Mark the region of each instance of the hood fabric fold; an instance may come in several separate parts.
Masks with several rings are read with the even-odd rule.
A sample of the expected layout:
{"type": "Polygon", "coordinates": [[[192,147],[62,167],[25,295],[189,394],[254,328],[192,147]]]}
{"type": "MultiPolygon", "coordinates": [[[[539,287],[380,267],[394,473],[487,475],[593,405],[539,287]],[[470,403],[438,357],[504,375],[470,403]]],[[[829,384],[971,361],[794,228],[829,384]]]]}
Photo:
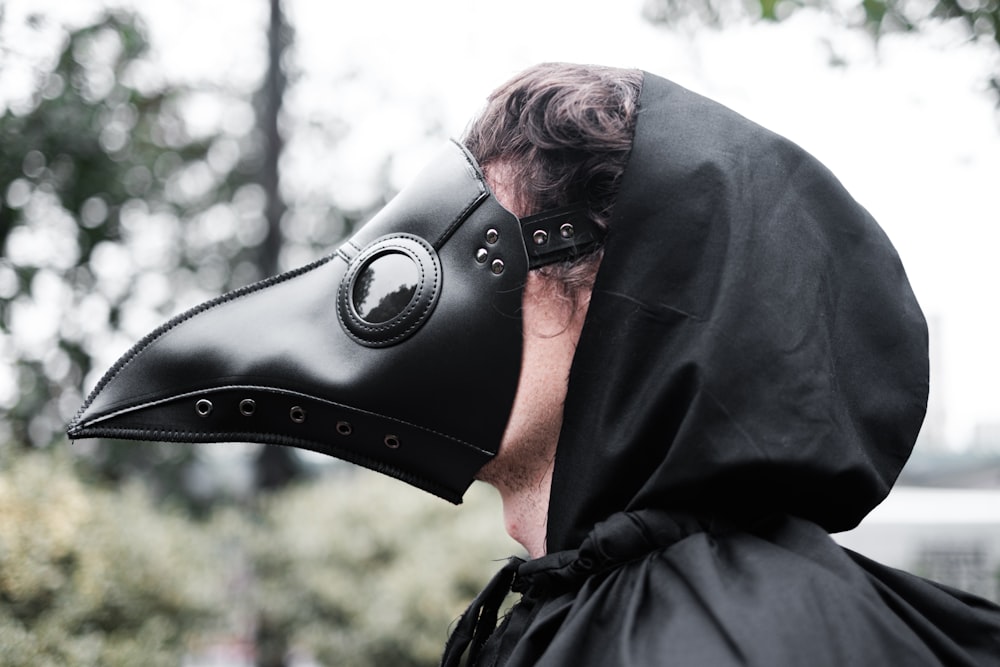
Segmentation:
{"type": "Polygon", "coordinates": [[[720,105],[651,74],[645,75],[634,142],[604,247],[604,255],[573,364],[555,467],[548,523],[548,551],[577,548],[592,527],[616,512],[668,507],[698,513],[757,516],[776,511],[809,519],[834,532],[850,528],[885,497],[912,449],[925,412],[928,383],[927,330],[895,250],[877,224],[826,168],[797,146],[720,105]]]}

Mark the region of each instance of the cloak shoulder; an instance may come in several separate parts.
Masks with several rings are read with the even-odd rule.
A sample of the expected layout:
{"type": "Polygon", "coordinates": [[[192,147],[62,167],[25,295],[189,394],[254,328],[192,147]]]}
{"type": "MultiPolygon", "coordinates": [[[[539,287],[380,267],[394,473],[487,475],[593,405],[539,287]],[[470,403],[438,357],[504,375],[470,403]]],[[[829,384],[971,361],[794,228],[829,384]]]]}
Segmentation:
{"type": "Polygon", "coordinates": [[[564,554],[522,564],[524,597],[490,642],[480,664],[523,666],[593,666],[647,667],[653,665],[755,666],[808,665],[819,667],[841,667],[845,665],[968,666],[1000,665],[1000,607],[878,564],[840,547],[817,524],[790,517],[775,517],[743,529],[675,517],[620,514],[600,525],[569,564],[564,554]],[[678,540],[640,555],[629,553],[665,536],[678,540]]]}

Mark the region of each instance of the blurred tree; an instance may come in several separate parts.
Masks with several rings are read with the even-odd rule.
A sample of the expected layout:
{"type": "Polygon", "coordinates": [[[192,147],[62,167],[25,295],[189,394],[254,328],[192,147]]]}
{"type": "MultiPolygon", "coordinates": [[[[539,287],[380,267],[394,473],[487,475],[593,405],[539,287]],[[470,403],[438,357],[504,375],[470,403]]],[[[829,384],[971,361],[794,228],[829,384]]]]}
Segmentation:
{"type": "Polygon", "coordinates": [[[62,667],[200,664],[221,647],[238,648],[244,656],[281,663],[295,653],[311,655],[318,664],[347,667],[436,666],[451,624],[507,557],[522,550],[502,532],[500,499],[488,486],[474,485],[460,509],[374,472],[338,476],[292,485],[260,498],[260,512],[251,515],[235,506],[219,506],[202,522],[153,499],[144,484],[126,484],[114,489],[96,489],[83,483],[65,452],[26,452],[0,462],[0,662],[6,667],[62,667]],[[254,646],[262,619],[273,627],[278,644],[254,646]]]}
{"type": "MultiPolygon", "coordinates": [[[[0,381],[0,446],[45,447],[61,438],[64,426],[82,401],[81,387],[130,345],[169,315],[221,292],[278,272],[283,244],[282,221],[287,209],[279,187],[279,158],[283,146],[278,124],[286,82],[284,67],[292,32],[282,17],[278,0],[270,0],[269,59],[258,91],[198,88],[161,81],[149,56],[146,32],[138,16],[112,11],[83,27],[64,32],[52,65],[36,64],[34,88],[27,99],[0,109],[0,348],[0,360],[14,371],[0,381]],[[208,130],[191,126],[191,110],[208,108],[223,120],[208,130]]],[[[184,492],[196,448],[103,441],[80,443],[103,478],[113,481],[155,469],[151,482],[162,491],[184,492]]],[[[261,456],[256,478],[261,488],[279,486],[299,473],[298,457],[284,449],[261,456]]],[[[347,233],[369,211],[331,212],[340,233],[347,233]]],[[[21,29],[51,32],[53,21],[36,15],[21,29]]],[[[319,243],[329,244],[329,235],[316,224],[319,243]]],[[[322,217],[322,208],[312,201],[308,208],[322,217]]]]}
{"type": "MultiPolygon", "coordinates": [[[[268,65],[263,84],[256,96],[258,128],[264,140],[264,158],[258,177],[265,194],[267,231],[259,252],[259,264],[266,276],[278,273],[282,243],[281,222],[287,210],[280,188],[279,162],[283,146],[283,139],[279,126],[280,116],[287,80],[283,60],[293,35],[283,15],[281,0],[269,0],[268,45],[268,65]]],[[[303,474],[303,469],[293,448],[264,446],[260,448],[254,462],[254,480],[257,491],[273,492],[284,487],[303,474]]],[[[284,667],[287,651],[288,633],[286,628],[271,622],[270,616],[262,612],[257,616],[254,642],[257,650],[256,663],[258,667],[284,667]]]]}
{"type": "Polygon", "coordinates": [[[279,656],[290,648],[308,651],[320,664],[344,667],[430,667],[437,664],[451,625],[508,556],[524,553],[502,530],[500,500],[491,488],[476,483],[460,508],[382,475],[365,471],[292,487],[262,500],[260,522],[242,535],[247,526],[221,517],[212,532],[242,541],[253,555],[254,587],[248,591],[253,603],[284,643],[272,647],[279,656]]]}
{"type": "MultiPolygon", "coordinates": [[[[876,39],[889,32],[912,31],[930,28],[935,22],[952,21],[962,23],[972,40],[983,40],[1000,49],[1000,0],[931,0],[927,2],[916,2],[912,0],[855,0],[839,3],[832,0],[694,0],[646,0],[643,12],[646,18],[655,24],[672,24],[685,17],[693,15],[707,25],[721,26],[735,19],[746,17],[769,21],[779,21],[804,8],[814,8],[837,16],[846,24],[865,28],[876,39]]],[[[986,82],[1000,105],[1000,70],[986,82]]]]}
{"type": "MultiPolygon", "coordinates": [[[[136,15],[112,11],[81,27],[65,31],[53,19],[35,15],[19,30],[62,35],[51,62],[32,62],[34,86],[24,100],[0,99],[0,358],[13,372],[0,375],[0,447],[40,448],[60,440],[65,425],[83,400],[81,389],[128,347],[169,316],[220,293],[281,271],[285,249],[294,248],[292,263],[324,252],[388,197],[383,191],[361,210],[344,210],[330,200],[285,203],[278,170],[289,120],[282,115],[292,30],[284,19],[279,0],[269,0],[268,57],[257,90],[165,82],[151,54],[142,20],[136,15]],[[191,122],[200,115],[216,120],[191,122]]],[[[198,448],[104,441],[78,443],[102,478],[113,481],[155,470],[149,482],[163,492],[203,495],[214,485],[202,475],[195,491],[191,476],[198,448]]],[[[298,457],[288,449],[263,452],[254,471],[258,488],[276,488],[301,472],[298,457]]],[[[347,132],[347,124],[331,117],[326,140],[334,143],[347,132]]],[[[0,29],[6,20],[0,4],[0,29]]]]}
{"type": "MultiPolygon", "coordinates": [[[[279,163],[283,146],[283,140],[279,126],[280,116],[286,85],[284,63],[287,47],[292,39],[292,32],[284,17],[280,0],[269,0],[268,51],[268,65],[263,84],[256,96],[257,122],[260,133],[264,140],[264,156],[258,178],[265,195],[265,213],[267,231],[258,251],[258,264],[265,276],[277,274],[280,269],[280,254],[283,243],[281,223],[287,209],[280,188],[280,174],[279,163]]],[[[258,490],[268,491],[280,488],[301,475],[303,470],[295,451],[286,447],[261,447],[254,463],[255,485],[258,490]]]]}
{"type": "MultiPolygon", "coordinates": [[[[264,238],[263,197],[247,169],[254,152],[249,127],[237,124],[218,134],[194,136],[184,118],[185,106],[206,92],[158,85],[147,76],[147,43],[141,23],[133,14],[110,13],[83,27],[66,33],[53,69],[39,74],[31,99],[0,114],[0,197],[0,354],[14,369],[13,385],[0,390],[0,404],[7,429],[0,442],[43,448],[61,437],[66,422],[82,399],[80,389],[96,358],[107,357],[109,347],[120,351],[169,313],[235,284],[258,277],[253,249],[264,238]]],[[[163,480],[192,455],[184,448],[145,450],[101,442],[95,455],[107,477],[118,478],[132,469],[156,466],[163,480]]],[[[212,91],[220,103],[239,108],[240,101],[222,91],[212,91]]],[[[27,29],[38,29],[46,20],[36,16],[27,29]]]]}
{"type": "Polygon", "coordinates": [[[144,490],[133,486],[114,493],[85,487],[75,475],[67,457],[30,452],[0,467],[0,661],[5,667],[174,666],[181,664],[195,636],[223,627],[227,564],[216,558],[220,546],[209,532],[178,514],[153,505],[144,490]]]}
{"type": "MultiPolygon", "coordinates": [[[[176,581],[227,580],[213,563],[199,561],[206,538],[245,568],[249,600],[243,619],[258,646],[258,664],[283,664],[292,641],[321,654],[383,665],[392,656],[400,664],[433,664],[451,620],[490,574],[496,554],[462,550],[458,573],[436,566],[426,573],[411,570],[455,536],[438,536],[440,512],[449,509],[433,499],[415,503],[395,487],[369,492],[359,485],[328,500],[318,491],[281,490],[299,471],[290,449],[265,448],[255,469],[257,487],[277,490],[273,498],[262,498],[262,513],[241,510],[231,516],[248,543],[219,542],[213,529],[160,516],[125,483],[116,491],[85,491],[56,461],[64,426],[83,400],[81,389],[119,353],[170,315],[211,296],[282,270],[283,224],[296,208],[282,199],[279,175],[286,52],[291,36],[276,0],[272,0],[268,66],[257,92],[179,85],[159,80],[140,18],[113,11],[80,28],[63,31],[52,63],[37,63],[31,95],[15,102],[0,97],[0,361],[14,372],[0,374],[0,608],[0,653],[13,664],[174,664],[184,636],[209,604],[218,617],[229,600],[203,600],[176,581]],[[301,511],[301,502],[322,502],[344,515],[357,534],[332,529],[320,545],[326,553],[299,550],[303,523],[316,513],[301,511]],[[374,602],[358,596],[357,585],[375,565],[387,584],[374,602]],[[190,122],[191,108],[214,107],[224,121],[207,130],[190,122]],[[349,605],[333,639],[325,637],[326,610],[333,604],[349,605]],[[380,543],[375,557],[336,554],[374,540],[380,543]],[[320,592],[309,591],[336,562],[336,580],[320,592]],[[422,549],[403,543],[415,525],[426,543],[422,549]],[[407,518],[374,529],[384,511],[407,518]],[[450,603],[441,609],[430,603],[444,595],[450,603]],[[413,634],[434,627],[430,640],[413,634]],[[55,449],[44,458],[28,450],[55,449]]],[[[78,444],[102,479],[121,482],[140,472],[156,494],[190,494],[197,447],[98,441],[78,444]]],[[[384,190],[365,210],[347,211],[313,198],[299,215],[320,220],[292,239],[300,260],[303,244],[328,247],[332,240],[326,219],[343,235],[388,197],[384,171],[379,179],[384,190]]],[[[54,23],[36,15],[25,28],[40,32],[54,23]]]]}
{"type": "Polygon", "coordinates": [[[280,0],[269,0],[268,45],[268,64],[262,87],[258,90],[255,102],[259,130],[263,138],[264,148],[264,157],[259,173],[259,181],[264,190],[266,201],[265,210],[267,225],[267,232],[259,250],[259,263],[264,274],[270,276],[279,272],[279,260],[282,244],[281,221],[287,210],[280,188],[280,177],[279,162],[283,147],[283,139],[279,125],[281,111],[287,83],[284,60],[289,43],[293,40],[292,30],[285,20],[280,0]]]}

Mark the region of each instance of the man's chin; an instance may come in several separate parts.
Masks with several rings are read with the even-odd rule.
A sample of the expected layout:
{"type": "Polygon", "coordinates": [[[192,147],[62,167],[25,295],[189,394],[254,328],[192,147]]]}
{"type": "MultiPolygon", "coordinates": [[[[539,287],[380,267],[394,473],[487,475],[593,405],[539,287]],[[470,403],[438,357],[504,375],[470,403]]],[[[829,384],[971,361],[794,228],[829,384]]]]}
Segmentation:
{"type": "Polygon", "coordinates": [[[502,466],[502,462],[498,461],[500,454],[490,460],[473,476],[476,481],[482,482],[496,487],[498,479],[503,479],[499,473],[502,466]]]}

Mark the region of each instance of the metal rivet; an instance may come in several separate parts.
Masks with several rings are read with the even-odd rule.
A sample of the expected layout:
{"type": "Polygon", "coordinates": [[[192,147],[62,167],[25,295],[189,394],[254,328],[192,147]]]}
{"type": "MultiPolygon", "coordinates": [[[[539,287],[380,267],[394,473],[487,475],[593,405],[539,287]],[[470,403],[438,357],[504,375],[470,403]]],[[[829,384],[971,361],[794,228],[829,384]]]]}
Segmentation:
{"type": "Polygon", "coordinates": [[[242,415],[246,416],[250,416],[254,414],[256,407],[255,401],[252,399],[243,399],[239,405],[239,410],[242,415]]]}
{"type": "Polygon", "coordinates": [[[573,238],[575,231],[573,225],[569,223],[565,223],[560,226],[560,235],[564,238],[573,238]]]}
{"type": "Polygon", "coordinates": [[[211,401],[206,399],[201,399],[196,402],[195,409],[198,415],[202,417],[207,417],[211,413],[213,409],[213,405],[211,401]]]}
{"type": "Polygon", "coordinates": [[[546,243],[548,239],[548,235],[546,231],[539,229],[534,232],[532,236],[533,242],[537,245],[542,245],[546,243]]]}
{"type": "Polygon", "coordinates": [[[289,415],[291,420],[295,423],[301,423],[305,422],[306,418],[306,413],[305,409],[300,406],[293,406],[290,410],[289,415]]]}
{"type": "Polygon", "coordinates": [[[478,263],[485,263],[488,257],[488,251],[484,248],[479,248],[476,252],[475,258],[478,263]]]}
{"type": "Polygon", "coordinates": [[[338,421],[335,428],[337,432],[341,435],[346,436],[351,435],[353,429],[350,423],[345,421],[338,421]]]}
{"type": "Polygon", "coordinates": [[[504,269],[504,264],[503,260],[498,258],[499,259],[494,259],[491,265],[491,269],[493,273],[498,275],[502,273],[504,269]]]}
{"type": "Polygon", "coordinates": [[[384,444],[391,449],[395,449],[399,448],[401,444],[399,438],[395,435],[389,434],[384,437],[384,444]]]}
{"type": "Polygon", "coordinates": [[[485,236],[486,242],[490,244],[494,244],[498,241],[499,233],[495,228],[491,228],[486,231],[485,236]]]}

